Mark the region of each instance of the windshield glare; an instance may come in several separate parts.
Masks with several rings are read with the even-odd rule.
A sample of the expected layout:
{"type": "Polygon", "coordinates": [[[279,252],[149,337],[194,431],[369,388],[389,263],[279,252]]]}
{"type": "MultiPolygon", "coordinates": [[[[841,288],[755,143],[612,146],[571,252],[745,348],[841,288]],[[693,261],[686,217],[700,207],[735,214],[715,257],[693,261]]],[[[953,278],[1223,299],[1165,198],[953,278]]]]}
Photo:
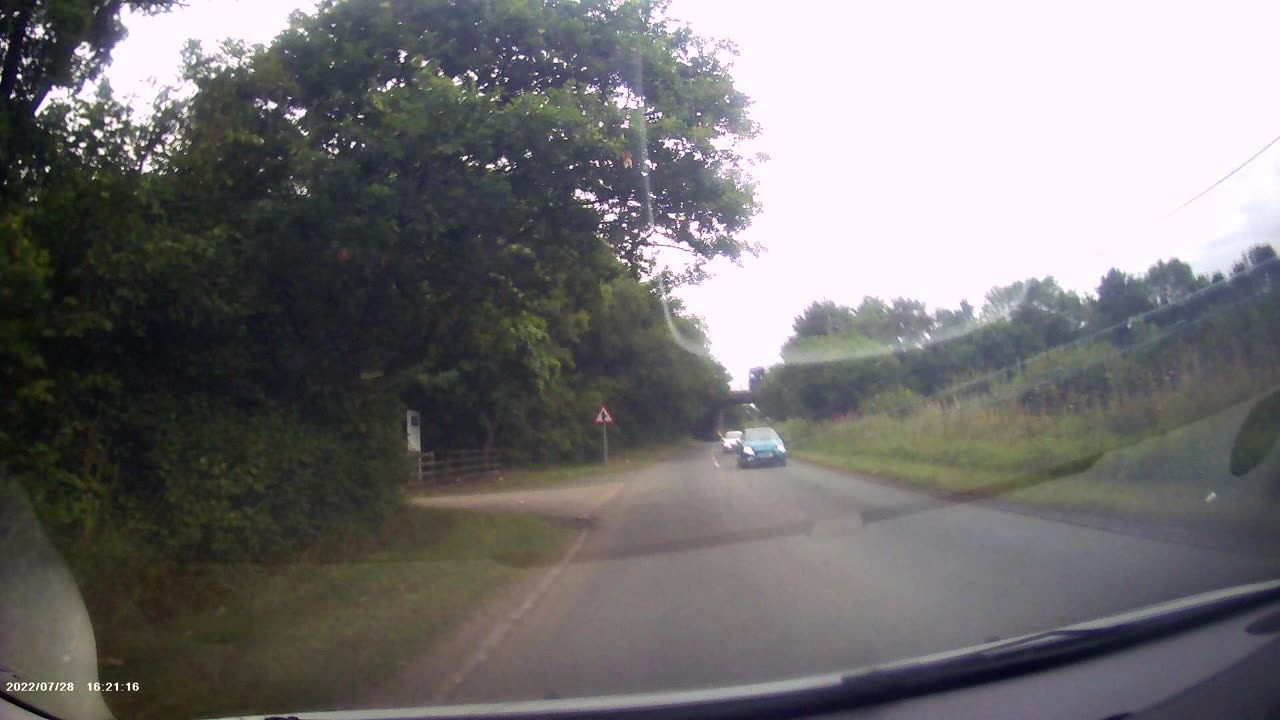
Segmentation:
{"type": "Polygon", "coordinates": [[[532,700],[722,687],[879,665],[1058,627],[1275,576],[1280,549],[1280,204],[1280,144],[1273,140],[1280,44],[1263,9],[1226,13],[1161,6],[1156,14],[1070,4],[1041,19],[1033,7],[997,22],[965,5],[937,3],[923,16],[900,3],[756,3],[733,0],[318,0],[91,2],[0,2],[0,628],[0,669],[9,696],[54,718],[143,720],[532,700]]]}

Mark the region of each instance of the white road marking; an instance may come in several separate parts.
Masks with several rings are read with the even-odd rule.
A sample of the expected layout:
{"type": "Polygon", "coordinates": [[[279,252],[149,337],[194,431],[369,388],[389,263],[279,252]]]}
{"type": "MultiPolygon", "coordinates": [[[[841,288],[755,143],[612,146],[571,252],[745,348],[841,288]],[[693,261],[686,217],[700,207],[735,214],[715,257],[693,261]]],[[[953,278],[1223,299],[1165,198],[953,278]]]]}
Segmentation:
{"type": "MultiPolygon", "coordinates": [[[[458,670],[448,677],[436,688],[434,698],[438,703],[448,700],[454,691],[499,647],[510,632],[546,594],[556,580],[574,560],[586,541],[591,528],[586,526],[579,533],[569,548],[557,564],[546,572],[520,605],[496,622],[490,632],[483,638],[474,652],[462,662],[458,670]]],[[[594,518],[622,492],[623,485],[619,482],[612,492],[587,515],[586,519],[594,518]]]]}
{"type": "Polygon", "coordinates": [[[435,698],[439,701],[446,700],[489,655],[500,646],[504,638],[546,593],[557,578],[573,560],[585,542],[589,533],[589,528],[584,528],[580,532],[570,548],[558,563],[542,576],[538,584],[519,606],[498,621],[490,632],[479,644],[478,648],[462,663],[457,671],[443,681],[436,689],[435,698]]]}

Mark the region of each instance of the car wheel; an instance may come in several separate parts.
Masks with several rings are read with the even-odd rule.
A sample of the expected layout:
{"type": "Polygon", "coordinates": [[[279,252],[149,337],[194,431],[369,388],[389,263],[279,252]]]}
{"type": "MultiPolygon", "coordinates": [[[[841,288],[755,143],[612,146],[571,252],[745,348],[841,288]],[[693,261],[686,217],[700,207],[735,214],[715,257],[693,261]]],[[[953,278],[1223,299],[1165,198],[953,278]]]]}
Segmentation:
{"type": "Polygon", "coordinates": [[[785,457],[781,459],[780,458],[779,463],[778,463],[780,467],[786,467],[787,463],[787,459],[785,457]]]}

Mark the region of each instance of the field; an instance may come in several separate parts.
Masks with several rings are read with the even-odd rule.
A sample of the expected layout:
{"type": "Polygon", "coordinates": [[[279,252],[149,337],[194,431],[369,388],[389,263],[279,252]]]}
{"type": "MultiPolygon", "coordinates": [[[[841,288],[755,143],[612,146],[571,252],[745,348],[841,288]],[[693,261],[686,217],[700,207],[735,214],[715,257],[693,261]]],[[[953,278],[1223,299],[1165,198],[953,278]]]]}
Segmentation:
{"type": "Polygon", "coordinates": [[[484,595],[512,579],[520,570],[553,559],[569,532],[528,517],[403,508],[372,533],[332,538],[304,555],[279,564],[197,564],[139,567],[136,562],[73,556],[71,563],[93,620],[103,681],[139,682],[141,692],[111,694],[106,699],[116,717],[133,719],[211,717],[292,710],[361,707],[375,688],[431,648],[433,641],[466,616],[484,595]]]}
{"type": "Polygon", "coordinates": [[[1263,438],[1250,471],[1236,477],[1231,471],[1236,442],[1252,409],[1280,384],[1280,370],[1259,373],[1240,370],[1174,386],[1152,387],[1105,407],[1097,406],[1083,412],[1033,413],[1017,403],[987,399],[949,408],[931,402],[902,417],[879,415],[821,423],[790,421],[779,427],[797,457],[840,469],[872,474],[926,487],[932,491],[970,497],[997,496],[1013,502],[1106,514],[1138,521],[1170,522],[1228,528],[1234,532],[1273,533],[1275,512],[1280,503],[1280,467],[1274,451],[1274,433],[1263,438]]]}

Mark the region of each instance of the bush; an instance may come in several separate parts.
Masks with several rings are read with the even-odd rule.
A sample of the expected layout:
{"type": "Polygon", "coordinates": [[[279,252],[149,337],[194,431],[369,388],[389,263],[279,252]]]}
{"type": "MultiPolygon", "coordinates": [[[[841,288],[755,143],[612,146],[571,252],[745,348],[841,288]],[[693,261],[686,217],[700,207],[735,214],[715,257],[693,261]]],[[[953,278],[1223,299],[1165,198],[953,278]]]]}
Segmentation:
{"type": "Polygon", "coordinates": [[[896,387],[877,394],[865,401],[863,407],[865,414],[886,414],[896,416],[903,416],[919,405],[921,398],[917,393],[908,388],[902,387],[896,387]]]}
{"type": "Polygon", "coordinates": [[[809,441],[818,425],[802,418],[794,418],[775,423],[774,428],[784,440],[792,449],[805,447],[809,441]]]}
{"type": "Polygon", "coordinates": [[[147,512],[131,512],[143,533],[165,556],[215,560],[253,559],[316,542],[329,530],[348,525],[374,522],[390,509],[404,484],[403,452],[392,422],[368,424],[388,431],[362,432],[358,427],[325,427],[291,412],[261,409],[248,411],[212,402],[195,402],[184,411],[167,414],[167,422],[157,424],[141,470],[162,481],[155,497],[151,498],[147,512]]]}

